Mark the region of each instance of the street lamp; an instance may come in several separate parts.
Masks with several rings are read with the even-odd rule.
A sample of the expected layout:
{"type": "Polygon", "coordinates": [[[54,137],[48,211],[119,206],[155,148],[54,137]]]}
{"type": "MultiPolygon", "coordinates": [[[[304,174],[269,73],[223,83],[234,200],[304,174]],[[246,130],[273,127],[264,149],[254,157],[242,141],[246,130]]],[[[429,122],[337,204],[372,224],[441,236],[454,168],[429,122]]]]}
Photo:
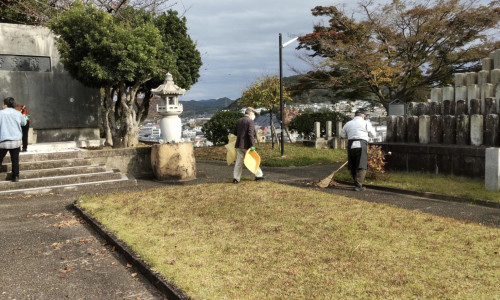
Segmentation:
{"type": "Polygon", "coordinates": [[[283,97],[282,75],[283,72],[282,69],[282,49],[298,39],[298,37],[292,39],[283,44],[282,41],[282,35],[283,34],[279,33],[279,73],[280,95],[280,102],[281,124],[281,156],[284,156],[284,115],[283,110],[284,112],[283,97]]]}

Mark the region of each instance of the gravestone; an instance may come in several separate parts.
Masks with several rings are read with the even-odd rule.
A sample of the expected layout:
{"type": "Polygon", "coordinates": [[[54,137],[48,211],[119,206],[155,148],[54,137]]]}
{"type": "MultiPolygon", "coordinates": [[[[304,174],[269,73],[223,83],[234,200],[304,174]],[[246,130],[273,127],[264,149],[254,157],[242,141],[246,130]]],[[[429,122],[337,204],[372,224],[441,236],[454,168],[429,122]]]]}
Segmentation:
{"type": "Polygon", "coordinates": [[[456,116],[456,144],[459,145],[468,145],[470,140],[469,137],[470,136],[469,129],[469,116],[464,114],[462,114],[456,116]]]}
{"type": "Polygon", "coordinates": [[[409,143],[418,143],[419,141],[419,133],[418,122],[419,118],[416,116],[408,116],[406,122],[406,127],[407,131],[406,135],[408,144],[409,143]]]}
{"type": "Polygon", "coordinates": [[[429,115],[441,115],[441,103],[439,102],[433,102],[429,103],[429,115]]]}
{"type": "Polygon", "coordinates": [[[469,111],[469,115],[481,114],[481,101],[478,99],[471,99],[470,102],[469,111]]]}
{"type": "Polygon", "coordinates": [[[443,117],[443,143],[446,144],[455,144],[456,142],[456,117],[451,115],[447,115],[443,117]]]}
{"type": "Polygon", "coordinates": [[[471,145],[474,146],[479,146],[483,144],[483,135],[484,129],[483,131],[484,120],[483,115],[477,114],[473,114],[475,115],[471,115],[470,122],[470,133],[471,145]]]}
{"type": "Polygon", "coordinates": [[[484,113],[485,115],[492,114],[496,113],[496,100],[497,99],[489,97],[491,98],[485,98],[485,102],[484,100],[485,106],[484,113]]]}
{"type": "Polygon", "coordinates": [[[483,58],[482,61],[482,70],[490,71],[494,69],[494,63],[493,59],[488,57],[489,58],[483,58]]]}
{"type": "Polygon", "coordinates": [[[478,77],[476,72],[468,72],[464,75],[466,75],[465,83],[466,86],[475,85],[477,84],[477,77],[478,77]]]}
{"type": "Polygon", "coordinates": [[[484,138],[484,145],[491,146],[497,146],[499,141],[499,116],[496,114],[490,114],[486,115],[485,123],[484,138]]]}
{"type": "Polygon", "coordinates": [[[438,115],[432,115],[434,116],[430,116],[430,143],[437,144],[439,144],[443,142],[443,117],[438,115]]]}
{"type": "Polygon", "coordinates": [[[467,104],[465,100],[459,100],[455,102],[457,103],[456,104],[455,115],[462,115],[467,113],[467,104]]]}
{"type": "Polygon", "coordinates": [[[443,103],[443,115],[453,115],[454,113],[454,111],[452,111],[452,103],[454,103],[454,100],[444,100],[443,103]]]}
{"type": "Polygon", "coordinates": [[[55,43],[55,36],[48,28],[35,26],[0,23],[0,93],[6,97],[12,96],[19,103],[26,105],[31,114],[30,125],[36,137],[36,142],[50,142],[88,140],[98,140],[100,136],[99,129],[100,93],[99,89],[89,88],[72,78],[62,65],[55,43]]]}
{"type": "Polygon", "coordinates": [[[419,143],[422,144],[428,144],[430,141],[430,116],[426,115],[421,115],[423,116],[419,116],[419,143]]]}
{"type": "Polygon", "coordinates": [[[332,121],[326,121],[326,135],[327,139],[328,139],[332,138],[333,134],[332,133],[333,128],[332,125],[332,121]]]}
{"type": "Polygon", "coordinates": [[[456,73],[455,76],[455,87],[467,86],[466,85],[466,74],[464,73],[456,73]]]}
{"type": "Polygon", "coordinates": [[[483,70],[478,72],[478,85],[481,86],[484,84],[489,83],[490,83],[490,71],[483,70]]]}
{"type": "Polygon", "coordinates": [[[485,189],[490,190],[496,191],[500,190],[500,148],[487,148],[485,152],[485,189]]]}
{"type": "Polygon", "coordinates": [[[396,142],[404,143],[406,140],[406,118],[403,116],[397,116],[396,121],[396,135],[395,140],[396,138],[396,142]]]}
{"type": "Polygon", "coordinates": [[[387,116],[386,123],[387,121],[387,130],[386,141],[389,142],[395,142],[396,140],[396,136],[397,132],[396,128],[397,124],[397,116],[387,116]]]}

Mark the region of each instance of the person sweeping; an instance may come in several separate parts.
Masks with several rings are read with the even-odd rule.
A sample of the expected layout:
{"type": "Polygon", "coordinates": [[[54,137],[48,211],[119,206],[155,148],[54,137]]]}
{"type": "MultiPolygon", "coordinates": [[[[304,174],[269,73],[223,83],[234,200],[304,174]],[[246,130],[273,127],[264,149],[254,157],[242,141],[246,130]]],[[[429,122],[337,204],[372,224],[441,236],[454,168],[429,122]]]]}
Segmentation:
{"type": "Polygon", "coordinates": [[[357,110],[352,120],[346,123],[342,129],[341,138],[348,138],[347,152],[348,150],[348,167],[355,184],[354,191],[363,191],[366,189],[363,185],[367,170],[368,158],[368,152],[367,152],[369,137],[374,137],[376,133],[371,124],[365,120],[365,114],[364,110],[357,110]]]}

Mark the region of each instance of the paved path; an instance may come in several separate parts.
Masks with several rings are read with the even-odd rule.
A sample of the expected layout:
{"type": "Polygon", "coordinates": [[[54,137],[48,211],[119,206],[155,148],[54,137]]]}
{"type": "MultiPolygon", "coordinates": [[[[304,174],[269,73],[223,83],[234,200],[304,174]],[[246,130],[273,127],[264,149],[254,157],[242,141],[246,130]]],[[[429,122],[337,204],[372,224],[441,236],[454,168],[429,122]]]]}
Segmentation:
{"type": "MultiPolygon", "coordinates": [[[[14,197],[0,199],[0,265],[2,269],[0,273],[0,299],[162,299],[161,295],[131,267],[88,226],[80,221],[71,208],[71,204],[81,192],[27,197],[14,197]]],[[[354,192],[351,187],[345,186],[322,189],[311,187],[307,183],[327,176],[337,165],[329,165],[294,168],[263,168],[268,180],[360,199],[373,202],[385,203],[409,209],[500,227],[500,209],[489,208],[461,203],[435,200],[368,189],[364,192],[354,192]]],[[[199,161],[197,165],[198,171],[198,179],[178,184],[184,185],[215,182],[225,182],[231,184],[233,166],[227,166],[224,162],[199,161]]],[[[138,187],[130,188],[135,190],[159,187],[173,184],[149,180],[138,180],[138,187]]],[[[244,179],[252,179],[251,174],[245,170],[244,179]]],[[[107,192],[115,190],[99,191],[93,190],[87,192],[107,192]]]]}

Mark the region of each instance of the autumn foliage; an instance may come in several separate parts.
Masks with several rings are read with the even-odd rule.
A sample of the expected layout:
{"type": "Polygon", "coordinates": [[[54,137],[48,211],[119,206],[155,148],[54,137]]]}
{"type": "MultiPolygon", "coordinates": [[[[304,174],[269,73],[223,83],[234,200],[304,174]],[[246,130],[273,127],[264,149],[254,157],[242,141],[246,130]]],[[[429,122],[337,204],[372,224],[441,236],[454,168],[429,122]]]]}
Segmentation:
{"type": "Polygon", "coordinates": [[[385,173],[385,171],[384,167],[386,163],[385,160],[385,154],[381,147],[373,145],[369,145],[368,148],[368,169],[366,177],[370,179],[377,179],[379,178],[381,174],[385,173]]]}

